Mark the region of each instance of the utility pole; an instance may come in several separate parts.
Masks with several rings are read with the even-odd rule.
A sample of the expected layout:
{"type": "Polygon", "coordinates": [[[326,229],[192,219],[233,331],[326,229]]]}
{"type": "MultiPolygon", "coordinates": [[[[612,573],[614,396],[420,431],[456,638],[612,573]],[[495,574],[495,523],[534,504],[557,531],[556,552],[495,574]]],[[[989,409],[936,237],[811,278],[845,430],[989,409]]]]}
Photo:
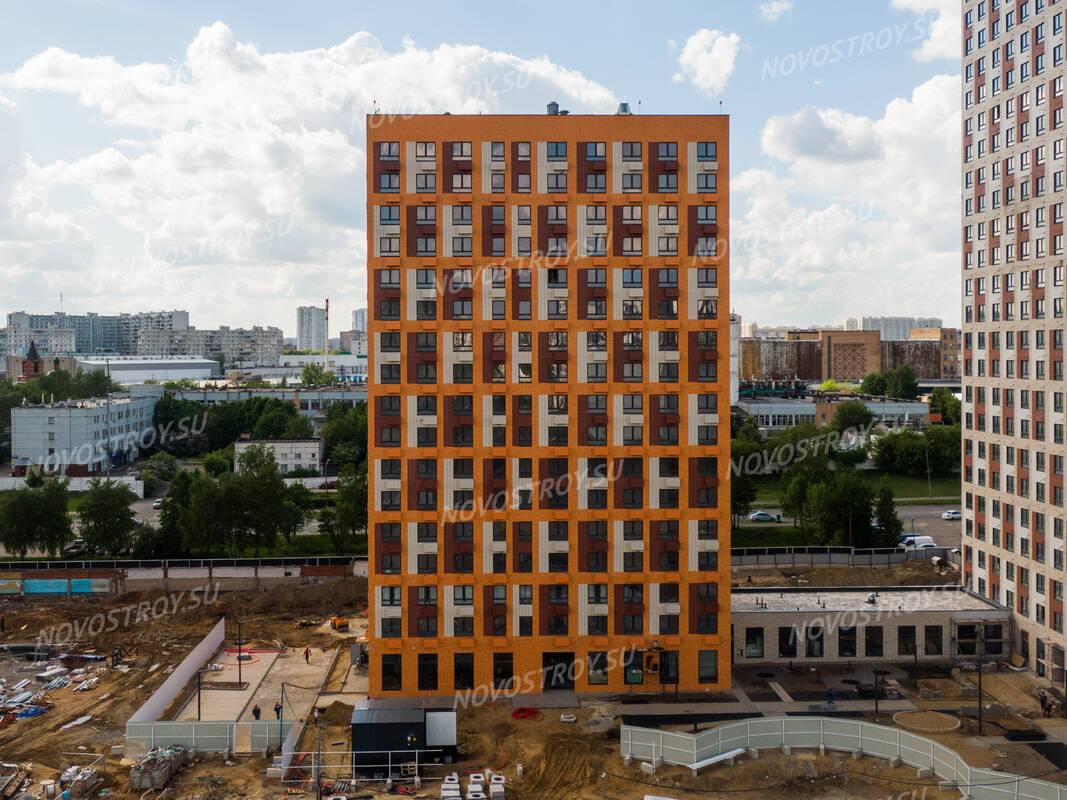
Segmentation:
{"type": "Polygon", "coordinates": [[[925,453],[926,469],[928,481],[928,487],[929,497],[932,503],[932,484],[929,457],[929,448],[928,441],[925,435],[921,434],[923,437],[925,448],[925,453]]]}
{"type": "Polygon", "coordinates": [[[321,741],[322,723],[316,720],[317,735],[318,739],[317,744],[316,773],[316,784],[318,800],[322,800],[321,764],[321,741]]]}
{"type": "Polygon", "coordinates": [[[237,654],[238,676],[238,683],[242,684],[242,645],[241,626],[241,622],[239,619],[237,622],[238,631],[237,642],[237,654]]]}
{"type": "Polygon", "coordinates": [[[879,716],[879,704],[880,686],[879,681],[880,675],[880,671],[876,663],[874,670],[875,701],[875,716],[877,720],[879,716]]]}
{"type": "Polygon", "coordinates": [[[281,693],[279,717],[279,751],[283,748],[284,744],[283,730],[284,728],[284,716],[285,694],[285,684],[284,680],[281,684],[281,693]]]}

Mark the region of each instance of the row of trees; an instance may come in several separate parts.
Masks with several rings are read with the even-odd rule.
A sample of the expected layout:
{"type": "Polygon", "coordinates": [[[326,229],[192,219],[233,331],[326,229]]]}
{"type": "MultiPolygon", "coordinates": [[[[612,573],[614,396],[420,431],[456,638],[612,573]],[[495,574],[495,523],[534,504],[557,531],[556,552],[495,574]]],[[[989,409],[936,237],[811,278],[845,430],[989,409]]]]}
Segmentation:
{"type": "MultiPolygon", "coordinates": [[[[773,433],[765,440],[752,419],[733,418],[732,423],[732,469],[731,511],[734,525],[738,525],[751,508],[757,494],[756,476],[745,465],[760,463],[762,474],[778,474],[782,510],[804,532],[811,545],[849,545],[857,547],[893,546],[899,541],[902,525],[897,514],[892,491],[884,482],[876,489],[854,467],[868,457],[864,446],[844,451],[825,439],[828,431],[807,423],[773,433]]],[[[846,401],[838,405],[829,430],[841,433],[850,429],[865,429],[874,417],[861,401],[846,401]]]]}
{"type": "Polygon", "coordinates": [[[909,429],[896,429],[877,437],[870,446],[870,455],[879,470],[907,475],[925,475],[929,466],[929,473],[936,476],[948,476],[958,472],[960,465],[961,431],[960,425],[947,426],[930,426],[921,432],[909,429]]]}
{"type": "Polygon", "coordinates": [[[920,392],[914,368],[906,364],[887,370],[869,373],[863,380],[860,386],[860,391],[865,394],[877,396],[908,400],[918,399],[920,392]]]}

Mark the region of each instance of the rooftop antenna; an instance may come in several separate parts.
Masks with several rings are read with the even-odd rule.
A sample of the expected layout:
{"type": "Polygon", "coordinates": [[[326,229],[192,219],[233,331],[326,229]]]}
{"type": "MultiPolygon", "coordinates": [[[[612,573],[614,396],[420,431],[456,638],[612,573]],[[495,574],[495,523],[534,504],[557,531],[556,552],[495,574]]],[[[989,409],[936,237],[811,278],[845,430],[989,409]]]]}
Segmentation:
{"type": "Polygon", "coordinates": [[[640,100],[638,100],[638,114],[642,113],[641,112],[641,105],[642,101],[640,100]]]}
{"type": "Polygon", "coordinates": [[[63,311],[63,293],[61,290],[60,297],[60,312],[62,315],[63,311]]]}

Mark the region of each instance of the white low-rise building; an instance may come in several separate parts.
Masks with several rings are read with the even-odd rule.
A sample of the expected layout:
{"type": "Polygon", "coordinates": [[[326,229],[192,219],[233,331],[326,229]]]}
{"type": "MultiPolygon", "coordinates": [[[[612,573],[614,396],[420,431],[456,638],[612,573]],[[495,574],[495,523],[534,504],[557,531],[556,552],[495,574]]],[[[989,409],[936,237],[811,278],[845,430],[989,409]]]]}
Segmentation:
{"type": "Polygon", "coordinates": [[[195,381],[208,380],[220,376],[220,366],[217,360],[190,357],[158,358],[126,357],[118,356],[106,359],[98,358],[78,358],[77,367],[85,371],[101,371],[110,370],[112,384],[127,385],[143,383],[150,381],[161,383],[186,379],[195,381]]]}
{"type": "Polygon", "coordinates": [[[321,473],[324,457],[324,441],[320,437],[310,439],[242,439],[235,442],[235,471],[241,472],[240,461],[241,455],[254,446],[263,446],[273,453],[281,473],[285,474],[298,470],[313,470],[321,473]]]}
{"type": "Polygon", "coordinates": [[[142,450],[156,444],[157,434],[153,421],[156,399],[152,397],[133,398],[113,396],[109,401],[105,398],[72,400],[40,405],[15,407],[11,414],[12,440],[12,472],[17,476],[25,475],[29,467],[40,466],[49,472],[72,476],[86,476],[107,473],[109,463],[113,470],[128,464],[136,459],[142,450]]]}

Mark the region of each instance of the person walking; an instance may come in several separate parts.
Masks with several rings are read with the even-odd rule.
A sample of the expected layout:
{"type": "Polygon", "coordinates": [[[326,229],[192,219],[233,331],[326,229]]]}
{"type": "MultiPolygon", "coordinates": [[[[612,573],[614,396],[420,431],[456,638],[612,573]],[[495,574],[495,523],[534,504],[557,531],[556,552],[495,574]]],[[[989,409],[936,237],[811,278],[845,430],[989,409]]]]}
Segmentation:
{"type": "Polygon", "coordinates": [[[274,711],[276,715],[276,718],[280,720],[281,711],[283,706],[277,700],[274,706],[274,711]]]}
{"type": "Polygon", "coordinates": [[[306,646],[304,652],[304,656],[306,664],[309,664],[310,657],[311,653],[310,646],[306,646]]]}
{"type": "Polygon", "coordinates": [[[827,692],[827,705],[834,705],[834,692],[832,687],[830,687],[827,692]]]}
{"type": "Polygon", "coordinates": [[[259,721],[261,717],[261,709],[257,702],[253,707],[252,712],[253,716],[256,721],[259,721]]]}
{"type": "Polygon", "coordinates": [[[316,706],[313,710],[314,724],[318,726],[319,720],[319,710],[316,706]]]}

